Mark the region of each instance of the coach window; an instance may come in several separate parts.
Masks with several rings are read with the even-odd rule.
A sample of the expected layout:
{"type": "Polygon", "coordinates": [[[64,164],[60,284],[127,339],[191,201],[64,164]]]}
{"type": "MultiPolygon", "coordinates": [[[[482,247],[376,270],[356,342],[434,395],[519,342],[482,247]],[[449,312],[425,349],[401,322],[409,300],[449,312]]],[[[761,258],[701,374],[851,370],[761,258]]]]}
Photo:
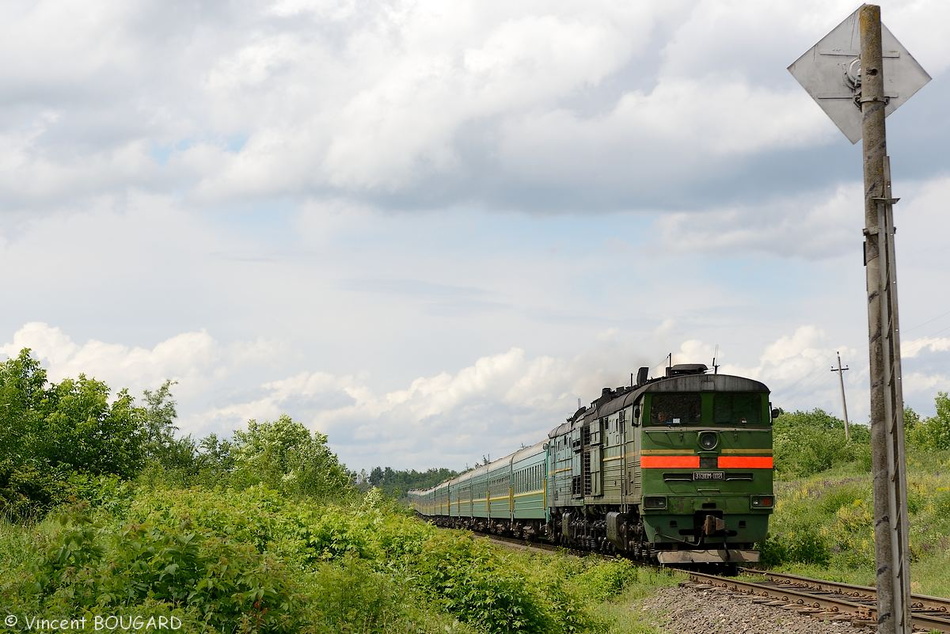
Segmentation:
{"type": "Polygon", "coordinates": [[[658,393],[652,395],[652,401],[650,419],[651,425],[658,426],[677,426],[695,424],[699,424],[701,416],[701,395],[697,393],[676,393],[664,394],[658,393]]]}

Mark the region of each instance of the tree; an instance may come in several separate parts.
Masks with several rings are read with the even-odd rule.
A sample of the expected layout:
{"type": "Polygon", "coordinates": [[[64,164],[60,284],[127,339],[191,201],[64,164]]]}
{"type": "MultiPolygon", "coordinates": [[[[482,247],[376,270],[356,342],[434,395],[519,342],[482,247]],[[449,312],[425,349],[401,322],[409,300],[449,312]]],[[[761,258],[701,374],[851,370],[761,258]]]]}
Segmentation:
{"type": "Polygon", "coordinates": [[[950,399],[947,392],[939,392],[935,399],[936,415],[927,420],[927,424],[932,438],[934,447],[941,449],[950,449],[950,399]]]}
{"type": "Polygon", "coordinates": [[[925,449],[941,450],[950,449],[950,399],[947,392],[939,392],[935,399],[935,415],[922,421],[918,418],[918,422],[906,430],[910,443],[925,449]]]}
{"type": "Polygon", "coordinates": [[[903,418],[905,433],[910,431],[920,424],[921,419],[918,413],[910,407],[904,407],[903,418]]]}
{"type": "Polygon", "coordinates": [[[110,389],[106,384],[81,374],[78,379],[66,379],[50,387],[44,404],[43,421],[44,435],[36,441],[36,454],[55,466],[62,466],[73,471],[81,471],[96,475],[111,473],[124,478],[131,478],[140,471],[145,461],[147,436],[133,399],[125,389],[119,391],[114,401],[109,402],[110,389]]]}
{"type": "Polygon", "coordinates": [[[427,489],[450,478],[457,476],[458,472],[445,468],[431,468],[424,472],[420,472],[416,470],[395,470],[390,467],[383,468],[374,466],[364,484],[364,488],[368,488],[367,485],[379,488],[384,494],[396,499],[405,498],[408,491],[415,489],[427,489]]]}
{"type": "Polygon", "coordinates": [[[158,390],[152,391],[147,389],[143,391],[144,406],[139,409],[145,436],[146,452],[150,458],[161,460],[176,442],[175,433],[178,429],[174,422],[177,416],[176,404],[171,395],[171,388],[176,382],[167,379],[158,390]]]}
{"type": "Polygon", "coordinates": [[[213,433],[201,439],[198,445],[196,458],[199,470],[206,471],[221,475],[229,474],[234,470],[235,460],[233,452],[234,446],[232,442],[226,439],[220,439],[213,433]]]}
{"type": "Polygon", "coordinates": [[[845,442],[843,421],[817,408],[811,411],[784,412],[775,419],[773,427],[773,439],[776,471],[795,476],[807,476],[830,468],[836,464],[855,461],[870,463],[870,432],[866,425],[851,425],[851,442],[845,442]]]}
{"type": "Polygon", "coordinates": [[[46,372],[28,349],[23,349],[17,357],[0,363],[0,512],[22,517],[41,512],[69,495],[70,474],[81,473],[93,476],[112,475],[127,479],[137,476],[149,458],[164,451],[163,460],[193,454],[188,440],[176,441],[173,436],[174,403],[170,396],[170,382],[166,382],[158,391],[145,393],[146,407],[138,406],[125,388],[114,394],[108,385],[81,373],[77,379],[67,378],[56,384],[49,383],[46,372]]]}
{"type": "Polygon", "coordinates": [[[32,357],[29,349],[24,348],[17,357],[0,363],[0,461],[9,464],[19,464],[25,460],[29,452],[27,448],[41,432],[40,423],[47,379],[46,373],[37,360],[32,357]]]}
{"type": "Polygon", "coordinates": [[[249,421],[246,430],[235,430],[233,444],[234,469],[233,482],[240,487],[258,484],[289,494],[321,498],[338,497],[350,491],[350,479],[346,470],[326,445],[327,437],[319,432],[310,432],[301,424],[294,421],[287,415],[281,415],[276,421],[266,422],[249,421]]]}

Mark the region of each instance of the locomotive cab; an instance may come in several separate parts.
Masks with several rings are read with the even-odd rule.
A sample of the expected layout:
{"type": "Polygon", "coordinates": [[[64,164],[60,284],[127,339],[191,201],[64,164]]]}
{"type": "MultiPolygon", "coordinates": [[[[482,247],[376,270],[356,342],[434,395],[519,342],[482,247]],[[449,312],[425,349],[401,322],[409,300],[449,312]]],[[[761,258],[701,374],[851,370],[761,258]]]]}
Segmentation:
{"type": "Polygon", "coordinates": [[[642,496],[639,507],[645,537],[662,563],[696,563],[714,561],[750,562],[759,560],[753,544],[765,540],[768,517],[774,507],[771,420],[767,389],[760,383],[747,379],[722,375],[702,376],[695,374],[680,375],[662,389],[645,394],[643,402],[645,424],[641,429],[640,463],[642,478],[642,496]]]}

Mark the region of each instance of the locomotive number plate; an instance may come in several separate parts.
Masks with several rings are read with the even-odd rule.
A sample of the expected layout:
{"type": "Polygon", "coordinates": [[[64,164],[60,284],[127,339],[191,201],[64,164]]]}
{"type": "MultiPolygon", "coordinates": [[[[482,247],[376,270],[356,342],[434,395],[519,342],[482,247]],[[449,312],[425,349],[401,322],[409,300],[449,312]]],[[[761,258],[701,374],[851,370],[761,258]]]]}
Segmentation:
{"type": "Polygon", "coordinates": [[[694,471],[692,475],[694,481],[712,480],[725,480],[725,473],[722,471],[694,471]]]}

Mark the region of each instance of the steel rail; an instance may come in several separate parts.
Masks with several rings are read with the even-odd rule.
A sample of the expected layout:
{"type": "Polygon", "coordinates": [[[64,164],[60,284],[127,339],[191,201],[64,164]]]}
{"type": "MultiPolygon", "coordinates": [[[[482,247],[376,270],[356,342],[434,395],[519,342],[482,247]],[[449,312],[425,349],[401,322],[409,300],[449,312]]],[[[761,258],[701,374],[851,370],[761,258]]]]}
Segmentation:
{"type": "MultiPolygon", "coordinates": [[[[769,581],[763,582],[746,581],[736,577],[727,577],[692,571],[682,571],[691,579],[700,583],[794,606],[803,613],[824,615],[869,623],[877,623],[876,589],[872,587],[821,580],[793,575],[746,568],[739,568],[740,573],[764,577],[769,581]]],[[[912,623],[916,630],[950,633],[950,600],[926,595],[912,594],[911,599],[911,611],[912,623]]],[[[609,557],[600,553],[576,550],[522,539],[475,533],[475,535],[512,547],[560,552],[583,556],[598,555],[609,557]]]]}
{"type": "MultiPolygon", "coordinates": [[[[722,577],[691,571],[686,573],[690,579],[707,585],[774,600],[798,607],[803,612],[813,613],[824,612],[833,615],[852,614],[856,620],[877,622],[876,591],[872,588],[853,586],[862,590],[862,596],[858,597],[851,594],[843,594],[833,587],[849,585],[803,578],[795,579],[800,585],[793,589],[789,587],[791,575],[783,575],[784,581],[758,582],[746,581],[733,577],[722,577]],[[805,585],[806,581],[825,586],[810,588],[805,585]]],[[[926,631],[950,632],[950,613],[916,606],[912,611],[912,622],[915,628],[926,631]]],[[[764,576],[774,573],[746,570],[751,573],[764,576]]]]}
{"type": "MultiPolygon", "coordinates": [[[[835,592],[853,597],[872,598],[876,595],[873,587],[821,580],[781,573],[742,568],[739,572],[768,577],[772,582],[794,585],[800,585],[826,591],[835,592]]],[[[942,598],[919,594],[911,594],[911,609],[923,610],[945,614],[950,618],[950,599],[942,598]]]]}

